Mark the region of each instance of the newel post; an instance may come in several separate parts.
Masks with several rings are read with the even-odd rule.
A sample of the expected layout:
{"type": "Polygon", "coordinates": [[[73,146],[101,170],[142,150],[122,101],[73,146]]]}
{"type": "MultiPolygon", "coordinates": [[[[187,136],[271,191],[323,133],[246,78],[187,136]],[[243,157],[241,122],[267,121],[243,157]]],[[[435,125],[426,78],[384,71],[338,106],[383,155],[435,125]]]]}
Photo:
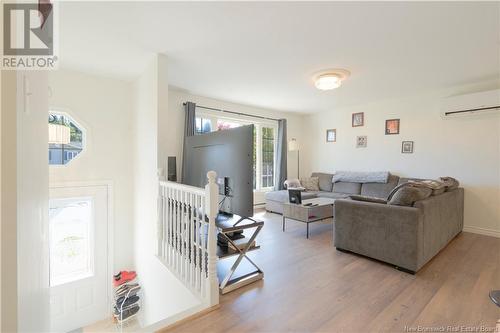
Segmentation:
{"type": "Polygon", "coordinates": [[[217,175],[215,171],[210,171],[207,173],[208,183],[205,187],[205,192],[207,203],[206,202],[207,211],[207,215],[209,223],[207,244],[208,258],[208,289],[207,300],[210,306],[215,305],[219,303],[219,283],[217,275],[217,270],[216,239],[216,229],[215,220],[218,213],[218,186],[216,183],[216,179],[217,175]]]}

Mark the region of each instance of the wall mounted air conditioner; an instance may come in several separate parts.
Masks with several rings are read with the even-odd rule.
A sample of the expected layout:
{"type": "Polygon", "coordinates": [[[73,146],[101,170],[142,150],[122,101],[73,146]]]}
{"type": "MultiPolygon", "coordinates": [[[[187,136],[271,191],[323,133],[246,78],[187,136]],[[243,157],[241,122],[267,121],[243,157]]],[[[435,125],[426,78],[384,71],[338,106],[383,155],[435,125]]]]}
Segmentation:
{"type": "Polygon", "coordinates": [[[461,116],[474,116],[495,113],[500,114],[500,89],[498,90],[494,90],[462,95],[454,96],[443,99],[441,110],[441,115],[446,119],[461,116]]]}

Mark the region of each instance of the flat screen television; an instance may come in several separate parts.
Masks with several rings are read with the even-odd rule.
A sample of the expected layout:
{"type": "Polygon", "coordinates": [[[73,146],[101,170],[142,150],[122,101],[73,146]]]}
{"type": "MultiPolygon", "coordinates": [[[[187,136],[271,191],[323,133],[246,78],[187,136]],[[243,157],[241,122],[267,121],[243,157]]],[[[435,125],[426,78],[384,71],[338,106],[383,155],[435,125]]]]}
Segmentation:
{"type": "Polygon", "coordinates": [[[185,144],[185,158],[186,168],[183,168],[186,173],[183,178],[183,183],[191,186],[204,187],[207,183],[207,172],[214,170],[217,174],[217,181],[219,185],[220,203],[220,211],[245,217],[253,217],[253,169],[254,125],[249,125],[236,128],[187,137],[185,144]]]}

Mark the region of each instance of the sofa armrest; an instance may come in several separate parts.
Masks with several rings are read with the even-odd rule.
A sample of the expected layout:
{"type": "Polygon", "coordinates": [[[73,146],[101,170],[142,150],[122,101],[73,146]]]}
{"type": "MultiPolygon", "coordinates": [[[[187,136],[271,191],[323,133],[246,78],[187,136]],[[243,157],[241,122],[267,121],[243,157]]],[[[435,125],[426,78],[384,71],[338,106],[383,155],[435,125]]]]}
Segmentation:
{"type": "Polygon", "coordinates": [[[347,250],[387,262],[412,271],[418,270],[418,263],[420,262],[422,243],[423,220],[421,211],[417,208],[341,199],[336,201],[334,206],[335,214],[335,224],[334,243],[337,248],[347,250]]]}
{"type": "Polygon", "coordinates": [[[457,188],[457,189],[416,202],[413,206],[422,211],[424,224],[423,235],[425,243],[423,254],[423,263],[428,261],[450,242],[449,241],[462,231],[464,220],[464,188],[457,188]]]}

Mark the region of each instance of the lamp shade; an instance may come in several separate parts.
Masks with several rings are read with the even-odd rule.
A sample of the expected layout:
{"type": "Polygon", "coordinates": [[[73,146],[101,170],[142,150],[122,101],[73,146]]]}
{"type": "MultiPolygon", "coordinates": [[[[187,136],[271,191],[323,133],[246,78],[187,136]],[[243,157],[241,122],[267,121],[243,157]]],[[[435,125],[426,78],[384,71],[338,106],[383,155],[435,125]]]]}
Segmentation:
{"type": "Polygon", "coordinates": [[[49,144],[69,144],[70,142],[70,128],[67,126],[62,125],[58,124],[49,124],[49,144]]]}
{"type": "Polygon", "coordinates": [[[291,151],[298,151],[299,149],[299,145],[296,139],[291,139],[288,143],[288,150],[291,151]]]}

